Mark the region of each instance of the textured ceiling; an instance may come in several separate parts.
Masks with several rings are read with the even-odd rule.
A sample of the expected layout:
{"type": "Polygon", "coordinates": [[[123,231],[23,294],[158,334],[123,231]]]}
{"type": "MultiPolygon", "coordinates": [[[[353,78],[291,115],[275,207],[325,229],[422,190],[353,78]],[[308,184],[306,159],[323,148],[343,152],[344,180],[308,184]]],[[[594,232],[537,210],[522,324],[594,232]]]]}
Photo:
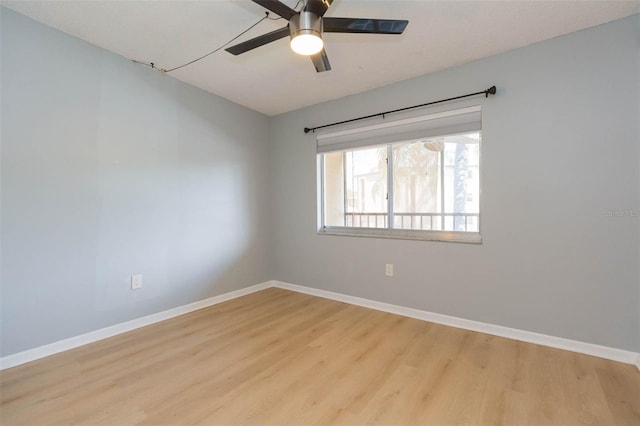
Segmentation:
{"type": "MultiPolygon", "coordinates": [[[[173,77],[268,115],[274,115],[447,68],[543,40],[638,13],[640,1],[456,1],[336,0],[325,16],[401,19],[409,19],[407,30],[400,36],[353,34],[324,34],[325,44],[333,70],[317,74],[309,59],[293,54],[286,38],[236,57],[222,50],[197,63],[171,73],[173,77]]],[[[48,25],[128,58],[154,63],[163,68],[172,68],[204,54],[223,44],[262,18],[266,10],[251,1],[210,0],[206,1],[133,1],[67,0],[27,1],[0,0],[0,4],[48,25]]],[[[285,20],[265,20],[237,41],[242,41],[287,25],[285,20]]],[[[296,0],[283,0],[290,8],[296,5],[296,0]]]]}

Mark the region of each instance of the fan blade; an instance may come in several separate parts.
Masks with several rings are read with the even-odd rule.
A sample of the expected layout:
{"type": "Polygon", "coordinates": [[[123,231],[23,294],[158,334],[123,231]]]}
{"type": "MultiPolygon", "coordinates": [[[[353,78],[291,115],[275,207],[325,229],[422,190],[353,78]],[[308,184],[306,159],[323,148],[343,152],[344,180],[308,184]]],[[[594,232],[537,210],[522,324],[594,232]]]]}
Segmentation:
{"type": "Polygon", "coordinates": [[[331,5],[334,0],[308,0],[304,10],[308,12],[312,12],[318,16],[322,17],[326,12],[331,5]]]}
{"type": "Polygon", "coordinates": [[[276,0],[251,0],[254,2],[271,11],[275,13],[279,16],[288,20],[290,20],[292,16],[296,14],[296,11],[292,9],[288,6],[276,0]]]}
{"type": "Polygon", "coordinates": [[[379,19],[345,18],[327,17],[329,18],[323,18],[324,32],[351,33],[364,33],[387,34],[402,34],[408,24],[408,20],[387,20],[379,19]]]}
{"type": "Polygon", "coordinates": [[[289,27],[287,26],[282,28],[246,41],[230,47],[225,49],[228,52],[234,55],[238,55],[282,38],[286,37],[290,35],[289,27]]]}
{"type": "Polygon", "coordinates": [[[317,72],[322,72],[331,70],[331,66],[324,48],[322,51],[314,55],[311,55],[310,57],[314,65],[317,72]]]}

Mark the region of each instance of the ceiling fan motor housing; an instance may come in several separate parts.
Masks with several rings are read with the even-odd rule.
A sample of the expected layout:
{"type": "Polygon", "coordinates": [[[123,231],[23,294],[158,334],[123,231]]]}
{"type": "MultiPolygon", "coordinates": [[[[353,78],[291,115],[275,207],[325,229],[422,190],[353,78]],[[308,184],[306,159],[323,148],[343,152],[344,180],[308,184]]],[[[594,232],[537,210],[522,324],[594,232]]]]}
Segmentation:
{"type": "Polygon", "coordinates": [[[293,16],[289,22],[289,27],[291,40],[300,35],[312,35],[321,39],[322,37],[323,26],[321,17],[311,12],[301,11],[300,13],[293,16]]]}

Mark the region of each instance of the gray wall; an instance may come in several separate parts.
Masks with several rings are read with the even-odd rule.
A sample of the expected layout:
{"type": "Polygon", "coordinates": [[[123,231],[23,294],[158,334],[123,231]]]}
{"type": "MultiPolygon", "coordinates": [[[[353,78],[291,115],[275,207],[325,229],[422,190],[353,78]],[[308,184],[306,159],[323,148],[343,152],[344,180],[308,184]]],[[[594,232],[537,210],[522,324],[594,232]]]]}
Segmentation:
{"type": "Polygon", "coordinates": [[[6,9],[1,9],[2,64],[1,135],[1,355],[7,355],[271,279],[268,255],[269,204],[268,191],[268,118],[42,25],[6,9]],[[130,291],[129,274],[143,273],[143,290],[130,291]]]}
{"type": "MultiPolygon", "coordinates": [[[[275,117],[272,126],[272,169],[274,192],[274,279],[445,314],[629,350],[639,351],[639,168],[639,86],[638,41],[640,37],[640,19],[636,16],[537,44],[437,73],[275,117]],[[482,98],[449,104],[450,108],[477,103],[483,104],[482,191],[482,245],[377,239],[316,235],[316,165],[314,135],[303,135],[302,128],[485,89],[495,83],[499,95],[487,100],[482,98]],[[634,210],[636,216],[606,217],[606,210],[634,210]],[[384,263],[395,263],[395,277],[384,277],[384,263]]],[[[333,64],[336,73],[343,64],[333,64]]]]}

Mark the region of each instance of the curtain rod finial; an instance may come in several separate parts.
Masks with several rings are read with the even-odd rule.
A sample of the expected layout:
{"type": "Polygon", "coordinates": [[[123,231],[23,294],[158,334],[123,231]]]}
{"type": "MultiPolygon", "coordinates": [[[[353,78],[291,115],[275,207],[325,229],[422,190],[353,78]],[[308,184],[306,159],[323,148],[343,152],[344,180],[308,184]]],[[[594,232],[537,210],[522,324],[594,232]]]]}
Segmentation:
{"type": "Polygon", "coordinates": [[[312,129],[306,127],[305,126],[304,131],[305,134],[310,132],[312,129]]]}
{"type": "Polygon", "coordinates": [[[489,94],[494,95],[496,94],[496,90],[497,90],[495,85],[485,91],[485,97],[488,97],[489,94]]]}

